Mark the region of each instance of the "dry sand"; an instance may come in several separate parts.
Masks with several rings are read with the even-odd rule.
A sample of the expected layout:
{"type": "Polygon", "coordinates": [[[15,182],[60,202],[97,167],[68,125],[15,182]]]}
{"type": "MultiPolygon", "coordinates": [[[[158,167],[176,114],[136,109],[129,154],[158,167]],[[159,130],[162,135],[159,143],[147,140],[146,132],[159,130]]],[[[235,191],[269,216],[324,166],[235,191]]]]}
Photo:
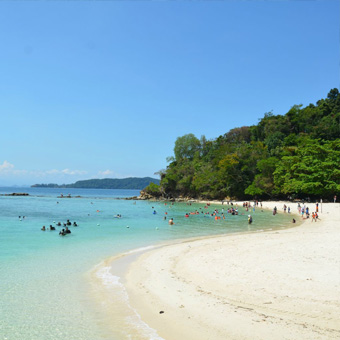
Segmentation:
{"type": "MultiPolygon", "coordinates": [[[[166,246],[146,252],[130,265],[125,278],[125,282],[131,304],[149,326],[155,329],[161,337],[167,340],[229,340],[238,339],[261,340],[340,339],[340,204],[323,204],[320,220],[316,223],[308,220],[298,227],[285,230],[213,237],[166,246]]],[[[281,214],[284,202],[264,202],[264,208],[273,208],[275,204],[281,214]]],[[[315,204],[308,204],[310,211],[314,211],[315,204]]],[[[292,213],[297,212],[295,203],[292,213]]]]}

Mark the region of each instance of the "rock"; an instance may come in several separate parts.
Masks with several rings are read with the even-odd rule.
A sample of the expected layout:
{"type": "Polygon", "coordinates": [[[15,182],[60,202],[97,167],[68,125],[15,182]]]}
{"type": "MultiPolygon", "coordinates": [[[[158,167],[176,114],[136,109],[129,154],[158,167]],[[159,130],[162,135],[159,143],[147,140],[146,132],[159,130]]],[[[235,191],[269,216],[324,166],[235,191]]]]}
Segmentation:
{"type": "Polygon", "coordinates": [[[10,194],[6,194],[3,196],[29,196],[29,194],[27,193],[14,193],[10,194]]]}

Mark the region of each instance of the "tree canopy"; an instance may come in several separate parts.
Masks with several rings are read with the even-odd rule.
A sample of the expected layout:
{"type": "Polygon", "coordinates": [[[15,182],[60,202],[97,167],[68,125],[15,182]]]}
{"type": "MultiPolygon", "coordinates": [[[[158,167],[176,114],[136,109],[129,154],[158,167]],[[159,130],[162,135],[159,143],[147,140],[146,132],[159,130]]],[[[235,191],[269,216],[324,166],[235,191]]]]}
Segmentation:
{"type": "Polygon", "coordinates": [[[199,139],[195,137],[195,135],[191,133],[177,138],[174,149],[175,159],[178,161],[188,158],[189,159],[193,159],[195,153],[199,151],[201,147],[201,144],[199,139]]]}
{"type": "Polygon", "coordinates": [[[227,197],[241,199],[262,198],[295,198],[317,197],[329,198],[340,194],[340,97],[338,89],[331,89],[326,98],[305,107],[301,105],[293,105],[285,115],[275,115],[271,112],[266,113],[257,125],[235,128],[213,140],[206,140],[204,136],[199,139],[192,134],[188,134],[177,138],[174,149],[175,158],[169,158],[170,162],[166,170],[162,172],[161,181],[159,189],[165,197],[174,197],[183,196],[213,199],[223,199],[227,197]]]}

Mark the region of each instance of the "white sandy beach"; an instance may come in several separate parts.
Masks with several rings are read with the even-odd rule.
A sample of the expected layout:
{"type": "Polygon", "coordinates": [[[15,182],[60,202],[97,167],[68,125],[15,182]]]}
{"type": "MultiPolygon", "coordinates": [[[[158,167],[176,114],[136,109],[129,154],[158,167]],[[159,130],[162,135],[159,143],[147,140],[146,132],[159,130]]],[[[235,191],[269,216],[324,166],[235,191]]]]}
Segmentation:
{"type": "MultiPolygon", "coordinates": [[[[284,339],[340,339],[340,204],[323,204],[321,214],[319,205],[319,222],[306,220],[301,226],[284,230],[212,237],[163,247],[146,252],[130,265],[125,278],[125,282],[131,304],[149,326],[155,329],[161,337],[167,340],[203,340],[284,339]]],[[[272,209],[276,204],[279,214],[283,213],[283,202],[265,202],[262,207],[272,209]]],[[[297,204],[287,203],[292,209],[292,213],[297,213],[297,204]]],[[[310,212],[315,211],[315,203],[309,203],[310,212]]]]}

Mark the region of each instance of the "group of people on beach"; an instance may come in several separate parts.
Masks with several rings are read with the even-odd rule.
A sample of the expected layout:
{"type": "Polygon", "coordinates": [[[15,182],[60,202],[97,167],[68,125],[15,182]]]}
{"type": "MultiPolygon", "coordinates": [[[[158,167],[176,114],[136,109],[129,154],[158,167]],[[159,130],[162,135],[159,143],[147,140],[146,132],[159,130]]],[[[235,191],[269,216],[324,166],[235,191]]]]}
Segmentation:
{"type": "MultiPolygon", "coordinates": [[[[315,211],[311,213],[309,207],[305,204],[301,205],[299,202],[297,207],[299,214],[300,216],[301,214],[302,219],[308,219],[311,217],[312,217],[312,221],[316,222],[319,218],[318,211],[319,213],[319,204],[320,203],[316,202],[315,211]]],[[[290,207],[285,204],[284,203],[283,208],[284,213],[288,212],[289,214],[291,211],[290,207]]],[[[277,209],[276,205],[273,209],[273,215],[276,215],[277,213],[277,209]]],[[[296,223],[296,219],[294,217],[292,220],[292,223],[296,223]]]]}
{"type": "Polygon", "coordinates": [[[315,211],[311,213],[310,212],[309,207],[307,207],[304,203],[302,207],[299,202],[298,205],[298,210],[301,215],[303,219],[309,219],[311,215],[312,217],[312,222],[314,221],[316,222],[319,218],[318,211],[319,213],[319,204],[320,203],[316,202],[315,211]]]}

